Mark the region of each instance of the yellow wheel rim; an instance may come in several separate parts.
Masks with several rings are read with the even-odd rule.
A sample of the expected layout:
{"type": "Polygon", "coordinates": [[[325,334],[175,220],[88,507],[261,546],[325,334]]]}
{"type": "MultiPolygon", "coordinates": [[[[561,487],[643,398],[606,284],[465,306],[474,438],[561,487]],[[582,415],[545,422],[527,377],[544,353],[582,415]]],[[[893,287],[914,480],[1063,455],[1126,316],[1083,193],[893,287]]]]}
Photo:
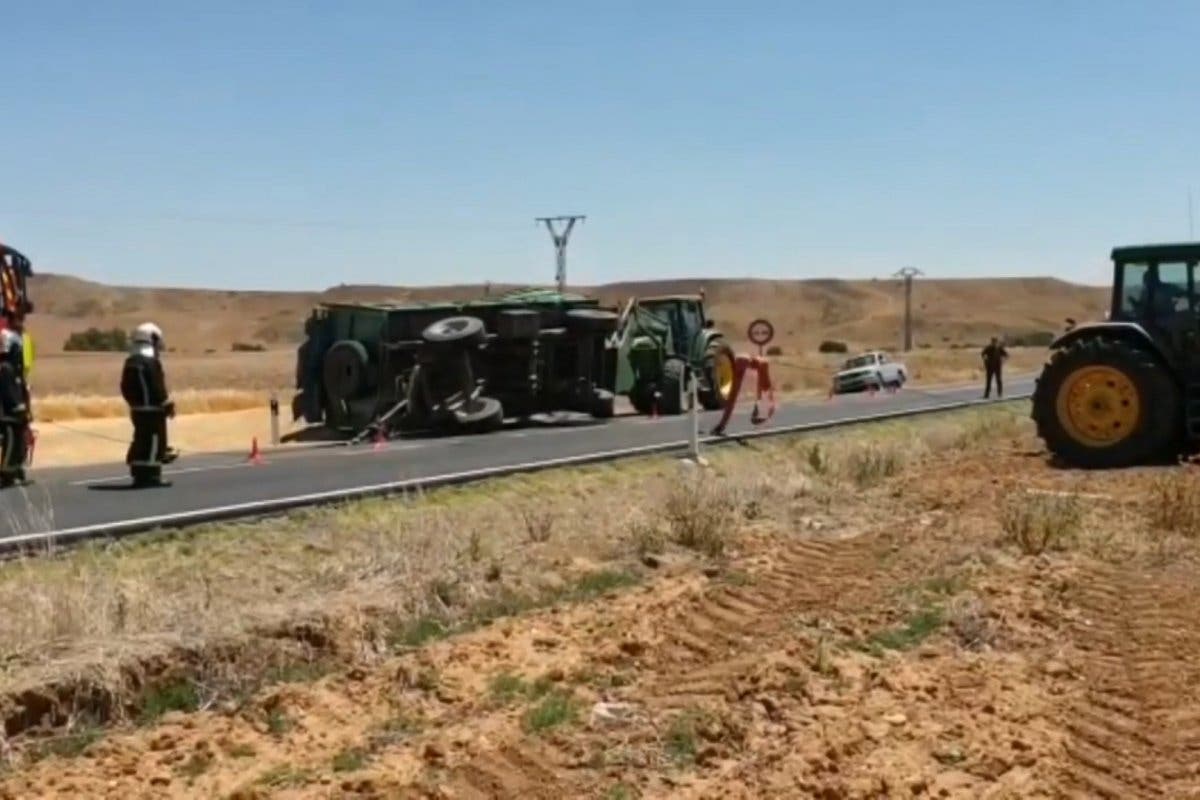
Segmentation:
{"type": "Polygon", "coordinates": [[[727,400],[732,390],[734,376],[734,368],[733,361],[728,352],[719,352],[716,357],[715,362],[716,381],[719,394],[722,400],[727,400]]]}
{"type": "Polygon", "coordinates": [[[1132,435],[1140,417],[1140,398],[1136,385],[1123,371],[1107,366],[1089,366],[1078,369],[1067,376],[1059,391],[1056,405],[1058,417],[1066,433],[1078,442],[1090,447],[1106,447],[1115,445],[1132,435]]]}

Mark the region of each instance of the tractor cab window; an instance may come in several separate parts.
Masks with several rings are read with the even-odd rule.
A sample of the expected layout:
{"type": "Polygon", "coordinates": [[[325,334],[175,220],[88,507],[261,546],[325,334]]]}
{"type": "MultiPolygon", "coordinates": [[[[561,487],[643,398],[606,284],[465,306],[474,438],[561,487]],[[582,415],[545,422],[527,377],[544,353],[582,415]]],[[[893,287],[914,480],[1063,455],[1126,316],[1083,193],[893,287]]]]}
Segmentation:
{"type": "Polygon", "coordinates": [[[1119,308],[1123,316],[1135,317],[1141,315],[1141,308],[1145,292],[1145,286],[1149,277],[1149,270],[1147,264],[1135,263],[1127,263],[1123,266],[1121,296],[1119,308]]]}
{"type": "Polygon", "coordinates": [[[1190,311],[1192,304],[1191,272],[1193,266],[1183,262],[1165,262],[1158,264],[1128,264],[1124,265],[1121,305],[1120,309],[1123,315],[1134,318],[1152,319],[1190,311]]]}
{"type": "Polygon", "coordinates": [[[688,302],[679,304],[680,312],[682,319],[682,328],[686,335],[686,340],[681,343],[685,348],[691,344],[691,341],[702,328],[703,319],[700,310],[696,304],[688,302]]]}

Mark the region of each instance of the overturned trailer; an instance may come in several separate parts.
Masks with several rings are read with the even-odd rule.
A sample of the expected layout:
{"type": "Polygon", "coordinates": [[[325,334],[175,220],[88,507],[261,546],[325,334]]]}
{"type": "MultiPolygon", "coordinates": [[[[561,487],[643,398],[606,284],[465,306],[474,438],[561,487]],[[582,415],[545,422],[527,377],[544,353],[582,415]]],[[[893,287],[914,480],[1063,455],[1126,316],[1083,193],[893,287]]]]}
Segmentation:
{"type": "Polygon", "coordinates": [[[559,411],[581,412],[599,418],[612,416],[617,353],[605,344],[616,328],[619,314],[591,298],[552,291],[528,290],[465,302],[391,304],[325,303],[314,309],[305,326],[306,339],[298,350],[293,418],[351,435],[371,430],[449,429],[477,432],[498,428],[505,419],[559,411]]]}

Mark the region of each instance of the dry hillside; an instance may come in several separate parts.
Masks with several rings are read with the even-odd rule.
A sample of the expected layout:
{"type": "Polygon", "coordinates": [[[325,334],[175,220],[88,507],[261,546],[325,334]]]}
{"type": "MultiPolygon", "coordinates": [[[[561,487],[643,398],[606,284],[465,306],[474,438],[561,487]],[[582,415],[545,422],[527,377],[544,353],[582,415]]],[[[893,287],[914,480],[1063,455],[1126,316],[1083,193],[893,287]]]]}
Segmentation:
{"type": "MultiPolygon", "coordinates": [[[[297,340],[308,308],[325,299],[419,300],[464,299],[483,295],[483,286],[422,287],[340,286],[320,292],[290,292],[157,289],[109,286],[60,275],[46,274],[33,277],[29,288],[37,310],[30,323],[40,354],[58,353],[70,333],[91,327],[128,329],[149,318],[163,326],[173,347],[182,353],[228,352],[235,341],[284,348],[297,340]]],[[[845,339],[856,345],[895,345],[903,313],[902,288],[896,281],[844,281],[829,279],[788,281],[746,280],[684,280],[614,284],[578,289],[613,305],[632,295],[695,291],[703,285],[711,305],[711,312],[723,328],[740,340],[748,320],[761,315],[773,320],[780,344],[806,347],[824,338],[845,339]]],[[[977,280],[921,280],[914,289],[914,304],[917,311],[916,341],[934,345],[977,343],[996,332],[1012,334],[1061,329],[1064,317],[1097,318],[1105,308],[1106,290],[1049,279],[981,279],[977,280]]],[[[495,292],[511,287],[493,286],[495,292]]]]}

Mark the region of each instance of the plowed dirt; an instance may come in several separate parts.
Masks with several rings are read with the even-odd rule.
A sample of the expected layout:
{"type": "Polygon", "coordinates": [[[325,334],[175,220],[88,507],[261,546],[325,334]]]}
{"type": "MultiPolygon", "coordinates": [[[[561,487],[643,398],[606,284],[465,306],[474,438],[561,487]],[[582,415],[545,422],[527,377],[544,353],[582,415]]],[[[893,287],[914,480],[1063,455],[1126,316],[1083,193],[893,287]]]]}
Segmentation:
{"type": "Polygon", "coordinates": [[[275,686],[245,706],[169,714],[153,727],[114,732],[71,757],[53,756],[6,775],[0,797],[562,798],[1200,797],[1200,601],[1196,594],[1195,517],[1146,514],[1145,509],[1196,481],[1189,466],[1088,476],[1052,468],[1026,436],[984,454],[962,447],[835,498],[798,487],[785,514],[762,514],[750,500],[722,558],[711,562],[672,552],[647,558],[645,581],[591,600],[519,615],[402,653],[376,657],[314,682],[275,686]],[[1019,546],[1031,531],[1047,531],[1050,547],[1019,546]]]}

